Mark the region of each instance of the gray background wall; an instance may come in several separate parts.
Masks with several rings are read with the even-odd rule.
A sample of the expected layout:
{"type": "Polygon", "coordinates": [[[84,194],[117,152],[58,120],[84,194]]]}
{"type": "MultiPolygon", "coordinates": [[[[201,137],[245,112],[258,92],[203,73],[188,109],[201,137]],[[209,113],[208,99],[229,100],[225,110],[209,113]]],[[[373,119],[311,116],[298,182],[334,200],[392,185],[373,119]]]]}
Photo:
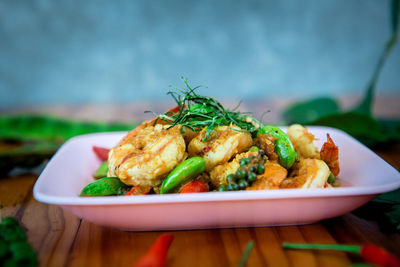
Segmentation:
{"type": "MultiPolygon", "coordinates": [[[[0,107],[4,108],[25,105],[98,103],[124,103],[167,98],[166,93],[170,84],[181,86],[180,76],[185,75],[193,85],[203,84],[209,87],[201,90],[202,94],[233,99],[275,98],[285,96],[302,98],[319,95],[345,96],[362,94],[390,32],[388,0],[343,0],[327,1],[309,0],[259,1],[255,0],[243,1],[194,1],[176,0],[172,1],[40,0],[0,0],[0,107]]],[[[385,95],[400,95],[400,50],[398,44],[380,79],[378,93],[385,95]]]]}

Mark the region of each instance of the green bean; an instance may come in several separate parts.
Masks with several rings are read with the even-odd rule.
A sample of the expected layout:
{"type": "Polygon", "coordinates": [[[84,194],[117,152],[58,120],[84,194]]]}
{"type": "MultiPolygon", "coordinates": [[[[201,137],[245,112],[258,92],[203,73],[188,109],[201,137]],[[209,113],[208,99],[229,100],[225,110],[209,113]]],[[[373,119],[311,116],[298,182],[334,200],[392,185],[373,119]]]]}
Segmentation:
{"type": "Polygon", "coordinates": [[[108,162],[106,161],[102,163],[97,169],[93,175],[93,176],[95,179],[99,179],[102,178],[107,177],[108,169],[108,162]]]}
{"type": "Polygon", "coordinates": [[[282,131],[282,130],[275,126],[272,126],[269,125],[265,126],[259,130],[258,134],[268,134],[278,139],[276,140],[275,145],[275,151],[277,154],[279,158],[279,163],[284,167],[288,169],[293,165],[296,159],[297,155],[297,154],[291,141],[287,134],[282,131]]]}
{"type": "Polygon", "coordinates": [[[89,184],[82,189],[80,196],[103,196],[118,195],[122,195],[126,193],[129,189],[130,187],[123,183],[119,178],[115,177],[106,177],[89,184]]]}
{"type": "Polygon", "coordinates": [[[182,185],[186,182],[194,178],[200,174],[205,171],[205,160],[200,157],[192,157],[180,163],[177,167],[172,170],[162,183],[161,188],[161,194],[170,193],[175,191],[182,185]]]}

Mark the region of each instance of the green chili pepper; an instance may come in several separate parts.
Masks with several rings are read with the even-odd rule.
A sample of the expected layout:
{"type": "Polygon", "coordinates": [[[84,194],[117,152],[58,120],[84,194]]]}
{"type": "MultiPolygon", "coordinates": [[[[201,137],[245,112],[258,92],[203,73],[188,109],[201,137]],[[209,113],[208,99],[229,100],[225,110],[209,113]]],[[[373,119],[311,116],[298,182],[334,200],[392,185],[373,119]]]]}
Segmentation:
{"type": "Polygon", "coordinates": [[[205,160],[200,157],[192,157],[180,163],[176,168],[172,170],[162,183],[161,188],[161,194],[169,193],[173,192],[178,189],[181,185],[200,174],[205,170],[205,160]]]}
{"type": "Polygon", "coordinates": [[[275,145],[275,151],[278,155],[279,159],[279,163],[284,167],[288,169],[293,165],[296,159],[297,155],[297,154],[291,141],[287,134],[277,127],[268,125],[266,126],[265,126],[259,130],[258,134],[268,134],[278,139],[276,140],[275,145]]]}
{"type": "Polygon", "coordinates": [[[99,179],[102,178],[107,177],[108,169],[108,162],[106,161],[102,163],[98,168],[93,175],[93,176],[95,179],[99,179]]]}
{"type": "Polygon", "coordinates": [[[80,196],[103,196],[118,195],[122,195],[126,193],[130,187],[122,182],[119,178],[115,177],[106,177],[99,180],[89,184],[83,188],[81,193],[80,196]]]}

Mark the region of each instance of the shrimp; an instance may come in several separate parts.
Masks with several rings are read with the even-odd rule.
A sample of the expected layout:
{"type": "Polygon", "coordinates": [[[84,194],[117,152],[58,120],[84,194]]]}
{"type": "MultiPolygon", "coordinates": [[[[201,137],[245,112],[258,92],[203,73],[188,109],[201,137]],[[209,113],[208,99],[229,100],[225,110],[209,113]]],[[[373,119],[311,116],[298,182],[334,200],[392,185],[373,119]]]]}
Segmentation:
{"type": "Polygon", "coordinates": [[[263,150],[270,160],[278,160],[278,156],[275,151],[275,142],[277,138],[267,134],[260,134],[259,136],[254,139],[254,145],[258,147],[262,150],[263,150]]]}
{"type": "Polygon", "coordinates": [[[299,155],[300,157],[307,158],[314,158],[319,159],[319,155],[318,148],[314,145],[313,141],[315,140],[314,135],[309,132],[308,132],[307,128],[298,124],[294,124],[289,127],[287,131],[287,134],[291,140],[294,146],[296,151],[299,155]]]}
{"type": "Polygon", "coordinates": [[[191,140],[188,146],[188,152],[190,157],[197,156],[202,156],[206,162],[206,171],[212,170],[216,165],[224,163],[230,160],[235,154],[240,153],[248,149],[252,144],[251,134],[248,132],[244,132],[237,126],[232,125],[230,126],[217,126],[214,133],[209,140],[203,142],[206,132],[206,128],[201,131],[196,137],[191,140]]]}
{"type": "Polygon", "coordinates": [[[185,142],[180,132],[181,126],[170,127],[170,125],[155,124],[155,126],[149,125],[151,123],[145,123],[127,134],[119,144],[111,149],[109,153],[109,169],[108,176],[116,176],[123,182],[128,185],[155,186],[159,185],[168,173],[188,156],[185,151],[186,147],[185,142]]]}
{"type": "Polygon", "coordinates": [[[333,141],[329,134],[327,134],[327,140],[323,145],[321,149],[320,154],[321,160],[325,161],[329,167],[333,175],[337,176],[338,175],[340,171],[339,162],[339,150],[338,148],[333,141]]]}
{"type": "Polygon", "coordinates": [[[264,164],[265,170],[264,174],[258,175],[257,180],[249,187],[245,190],[260,190],[275,189],[279,189],[279,187],[282,182],[287,176],[287,170],[276,161],[268,161],[264,164]]]}
{"type": "Polygon", "coordinates": [[[214,187],[218,188],[219,186],[228,184],[227,183],[226,178],[229,174],[234,174],[240,166],[240,159],[245,158],[247,158],[252,155],[256,156],[259,153],[255,152],[244,152],[246,153],[237,154],[233,160],[216,166],[210,171],[210,180],[214,187]]]}
{"type": "Polygon", "coordinates": [[[284,180],[280,185],[281,188],[324,188],[327,182],[330,172],[329,168],[325,162],[321,160],[317,159],[300,159],[300,161],[295,165],[293,170],[289,177],[284,180]]]}

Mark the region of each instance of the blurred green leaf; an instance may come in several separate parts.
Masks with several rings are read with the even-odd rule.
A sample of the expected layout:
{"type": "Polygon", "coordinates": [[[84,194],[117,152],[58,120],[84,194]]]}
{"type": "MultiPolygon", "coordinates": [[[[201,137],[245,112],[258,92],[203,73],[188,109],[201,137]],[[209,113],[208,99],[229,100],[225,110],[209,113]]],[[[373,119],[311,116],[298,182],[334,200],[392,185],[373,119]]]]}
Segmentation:
{"type": "Polygon", "coordinates": [[[398,141],[400,141],[400,120],[392,120],[388,119],[384,120],[385,119],[379,119],[378,122],[382,130],[389,140],[398,141]]]}
{"type": "Polygon", "coordinates": [[[353,112],[330,115],[320,118],[311,123],[313,125],[320,125],[332,127],[340,129],[346,132],[362,142],[368,145],[373,145],[377,143],[384,142],[388,141],[388,137],[386,136],[378,122],[373,118],[367,115],[362,114],[353,112]]]}
{"type": "Polygon", "coordinates": [[[290,123],[294,123],[294,122],[302,124],[307,124],[323,116],[334,114],[339,112],[339,106],[336,100],[331,98],[323,97],[321,98],[317,98],[307,101],[297,103],[289,107],[284,111],[283,116],[284,120],[290,123]]]}
{"type": "Polygon", "coordinates": [[[400,12],[400,5],[399,0],[392,0],[391,10],[392,26],[392,33],[397,33],[398,31],[399,18],[400,12]]]}
{"type": "Polygon", "coordinates": [[[376,66],[375,70],[367,88],[367,90],[362,101],[351,111],[356,112],[368,115],[372,115],[372,105],[374,97],[377,82],[379,78],[381,72],[386,61],[397,41],[398,28],[399,18],[399,11],[400,13],[399,4],[399,0],[392,0],[391,11],[392,34],[389,40],[388,40],[376,66]]]}
{"type": "Polygon", "coordinates": [[[43,142],[24,143],[14,148],[4,149],[0,149],[0,176],[4,176],[11,170],[16,167],[28,169],[33,168],[37,166],[45,160],[49,158],[56,152],[60,145],[59,143],[50,142],[46,141],[41,141],[43,142]]]}
{"type": "Polygon", "coordinates": [[[133,129],[139,124],[135,123],[130,124],[116,123],[84,122],[64,119],[47,116],[40,116],[22,115],[20,116],[4,116],[0,117],[0,139],[15,140],[19,141],[30,140],[38,140],[57,141],[62,142],[74,136],[89,133],[111,131],[124,131],[133,129]]]}
{"type": "Polygon", "coordinates": [[[139,124],[135,123],[130,124],[118,123],[83,122],[46,116],[39,116],[24,115],[20,116],[4,116],[0,117],[0,140],[17,142],[18,146],[11,148],[0,148],[0,176],[4,176],[15,167],[20,167],[26,169],[36,167],[45,160],[50,158],[57,150],[63,142],[72,137],[83,134],[99,132],[114,131],[126,131],[134,128],[139,124]]]}
{"type": "Polygon", "coordinates": [[[386,193],[382,194],[376,197],[373,201],[376,202],[390,204],[399,204],[400,206],[400,189],[399,189],[386,193]]]}

